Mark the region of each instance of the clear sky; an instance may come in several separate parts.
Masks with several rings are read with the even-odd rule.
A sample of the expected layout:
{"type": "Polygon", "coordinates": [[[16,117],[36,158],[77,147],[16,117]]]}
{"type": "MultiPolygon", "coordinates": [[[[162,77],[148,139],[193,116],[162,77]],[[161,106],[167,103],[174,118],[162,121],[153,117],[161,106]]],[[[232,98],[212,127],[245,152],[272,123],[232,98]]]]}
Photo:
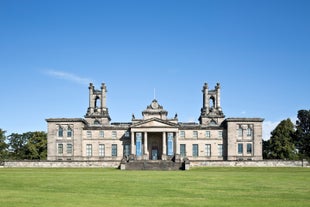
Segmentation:
{"type": "Polygon", "coordinates": [[[29,131],[46,131],[47,125],[44,119],[66,117],[81,118],[85,115],[88,105],[88,84],[92,81],[98,90],[103,81],[108,87],[107,102],[112,122],[130,122],[132,112],[138,118],[154,97],[154,87],[157,101],[169,112],[168,116],[172,118],[176,112],[181,122],[198,121],[202,104],[202,87],[206,81],[212,89],[217,82],[221,83],[221,106],[226,117],[264,117],[264,139],[268,139],[268,134],[279,121],[288,118],[296,119],[297,110],[310,108],[310,1],[294,0],[216,0],[188,1],[176,0],[122,1],[32,0],[0,0],[0,91],[1,95],[0,126],[8,135],[14,132],[21,133],[29,131]]]}

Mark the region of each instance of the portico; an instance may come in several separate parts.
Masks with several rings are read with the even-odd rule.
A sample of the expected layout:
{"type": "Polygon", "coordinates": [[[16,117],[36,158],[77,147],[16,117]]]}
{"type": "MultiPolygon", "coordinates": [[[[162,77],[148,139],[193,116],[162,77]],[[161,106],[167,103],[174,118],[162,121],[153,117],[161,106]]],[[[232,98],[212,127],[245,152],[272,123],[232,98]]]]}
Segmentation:
{"type": "Polygon", "coordinates": [[[161,130],[155,128],[133,129],[132,127],[131,136],[131,154],[135,156],[137,160],[165,160],[169,157],[173,157],[177,151],[176,143],[177,137],[176,138],[177,133],[177,129],[173,129],[173,128],[161,130]]]}

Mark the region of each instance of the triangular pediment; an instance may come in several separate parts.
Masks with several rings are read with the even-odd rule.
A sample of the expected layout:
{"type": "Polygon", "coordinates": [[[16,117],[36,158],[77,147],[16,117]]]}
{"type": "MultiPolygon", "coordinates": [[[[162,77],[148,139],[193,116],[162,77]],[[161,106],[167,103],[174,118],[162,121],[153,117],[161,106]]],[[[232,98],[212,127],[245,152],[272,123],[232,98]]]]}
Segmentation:
{"type": "Polygon", "coordinates": [[[171,122],[167,120],[164,120],[156,118],[150,118],[152,119],[143,120],[140,122],[136,123],[131,126],[133,128],[153,128],[151,127],[158,128],[156,127],[173,128],[178,127],[178,124],[171,122]]]}

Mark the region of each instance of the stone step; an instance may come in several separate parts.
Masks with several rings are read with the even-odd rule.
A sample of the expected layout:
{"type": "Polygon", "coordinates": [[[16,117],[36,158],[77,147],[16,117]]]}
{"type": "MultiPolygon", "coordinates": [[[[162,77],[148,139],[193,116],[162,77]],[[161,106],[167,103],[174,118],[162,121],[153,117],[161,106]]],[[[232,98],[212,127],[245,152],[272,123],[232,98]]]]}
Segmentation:
{"type": "Polygon", "coordinates": [[[182,170],[182,164],[181,162],[165,161],[162,160],[158,161],[131,161],[124,164],[123,163],[123,168],[121,167],[122,170],[164,170],[170,171],[168,170],[182,170]]]}

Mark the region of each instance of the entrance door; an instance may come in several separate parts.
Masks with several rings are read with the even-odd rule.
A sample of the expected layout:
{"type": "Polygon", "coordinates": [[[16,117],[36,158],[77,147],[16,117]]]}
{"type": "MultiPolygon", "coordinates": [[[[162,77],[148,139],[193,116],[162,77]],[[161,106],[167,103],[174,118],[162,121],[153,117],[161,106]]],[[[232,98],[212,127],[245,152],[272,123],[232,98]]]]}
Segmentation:
{"type": "Polygon", "coordinates": [[[152,148],[152,160],[157,160],[158,158],[158,149],[156,148],[152,148]]]}

